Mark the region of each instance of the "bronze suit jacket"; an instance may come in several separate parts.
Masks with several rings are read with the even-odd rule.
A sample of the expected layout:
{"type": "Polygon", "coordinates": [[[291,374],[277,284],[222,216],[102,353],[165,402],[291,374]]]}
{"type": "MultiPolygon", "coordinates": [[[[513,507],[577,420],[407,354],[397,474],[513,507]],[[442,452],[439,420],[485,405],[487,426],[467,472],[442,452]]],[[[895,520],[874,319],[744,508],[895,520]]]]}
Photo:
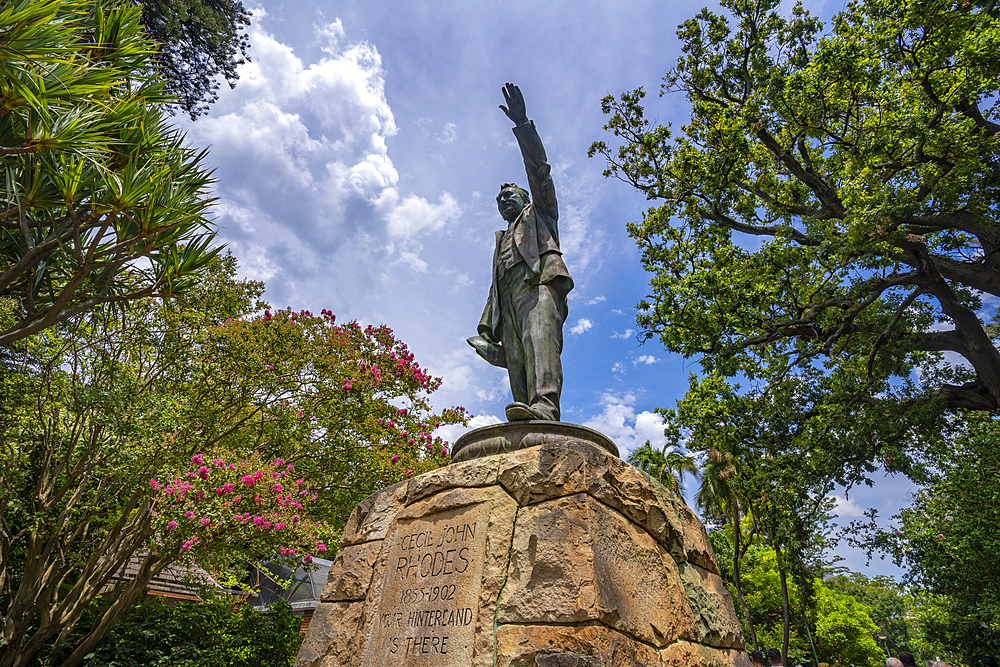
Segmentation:
{"type": "MultiPolygon", "coordinates": [[[[513,240],[518,252],[530,269],[525,283],[530,286],[550,284],[564,300],[573,287],[573,281],[564,263],[559,245],[558,226],[558,208],[553,184],[543,145],[532,121],[513,128],[523,156],[532,202],[528,204],[514,223],[513,240]]],[[[498,266],[500,262],[500,248],[504,231],[497,231],[493,265],[493,277],[488,299],[478,329],[478,334],[493,342],[501,341],[501,317],[498,293],[498,266]]]]}

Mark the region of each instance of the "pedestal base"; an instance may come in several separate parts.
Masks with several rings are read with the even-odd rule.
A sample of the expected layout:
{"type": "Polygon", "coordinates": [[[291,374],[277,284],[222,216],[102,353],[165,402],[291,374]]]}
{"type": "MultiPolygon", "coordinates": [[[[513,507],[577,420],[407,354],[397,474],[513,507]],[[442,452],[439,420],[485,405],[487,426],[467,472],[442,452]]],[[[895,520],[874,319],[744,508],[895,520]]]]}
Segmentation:
{"type": "Polygon", "coordinates": [[[321,599],[295,663],[297,667],[438,667],[506,667],[685,666],[749,667],[733,603],[718,573],[704,529],[693,513],[662,486],[595,443],[575,442],[538,446],[449,465],[380,491],[359,504],[350,518],[321,599]]]}

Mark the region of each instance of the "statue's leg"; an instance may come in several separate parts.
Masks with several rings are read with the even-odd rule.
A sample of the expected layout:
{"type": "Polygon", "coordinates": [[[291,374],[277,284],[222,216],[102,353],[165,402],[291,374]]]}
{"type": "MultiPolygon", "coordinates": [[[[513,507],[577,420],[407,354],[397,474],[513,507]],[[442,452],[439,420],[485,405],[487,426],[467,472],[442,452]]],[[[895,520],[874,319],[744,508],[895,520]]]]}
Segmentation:
{"type": "Polygon", "coordinates": [[[522,343],[522,321],[515,303],[516,292],[523,287],[523,282],[508,274],[501,281],[498,287],[500,310],[502,344],[505,351],[509,379],[513,400],[517,402],[527,404],[530,398],[525,369],[526,358],[522,343]]]}
{"type": "Polygon", "coordinates": [[[524,354],[529,406],[557,422],[560,416],[560,397],[562,384],[561,353],[563,345],[562,330],[567,314],[566,297],[561,295],[549,284],[532,287],[533,297],[530,301],[530,307],[524,314],[521,339],[524,354]]]}

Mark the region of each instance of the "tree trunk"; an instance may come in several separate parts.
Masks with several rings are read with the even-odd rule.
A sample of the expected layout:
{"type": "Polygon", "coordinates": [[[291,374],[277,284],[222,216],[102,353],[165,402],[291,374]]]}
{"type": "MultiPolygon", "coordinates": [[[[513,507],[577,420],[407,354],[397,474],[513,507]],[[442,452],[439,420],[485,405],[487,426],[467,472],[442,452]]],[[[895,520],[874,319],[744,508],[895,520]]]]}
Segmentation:
{"type": "Polygon", "coordinates": [[[755,629],[752,621],[750,611],[745,599],[742,589],[740,569],[741,551],[741,524],[738,509],[734,514],[734,554],[733,558],[734,578],[734,585],[744,613],[747,626],[752,642],[754,650],[759,650],[755,629]]]}
{"type": "Polygon", "coordinates": [[[779,574],[782,595],[783,615],[783,632],[782,655],[782,664],[787,666],[788,660],[788,651],[790,624],[790,612],[787,582],[787,577],[781,556],[781,550],[777,545],[772,543],[777,556],[777,563],[779,574]]]}

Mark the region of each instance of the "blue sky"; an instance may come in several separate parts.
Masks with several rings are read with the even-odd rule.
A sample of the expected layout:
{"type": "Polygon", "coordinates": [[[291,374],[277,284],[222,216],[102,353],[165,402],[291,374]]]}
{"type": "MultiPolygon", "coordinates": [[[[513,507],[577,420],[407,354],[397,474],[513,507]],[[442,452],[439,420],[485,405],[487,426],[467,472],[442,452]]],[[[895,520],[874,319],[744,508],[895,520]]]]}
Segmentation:
{"type": "MultiPolygon", "coordinates": [[[[504,227],[493,200],[501,182],[526,180],[509,119],[498,108],[504,82],[518,83],[546,147],[560,204],[560,232],[565,261],[576,283],[565,328],[563,420],[589,425],[614,438],[624,453],[645,441],[664,442],[656,407],[674,407],[698,364],[667,353],[653,341],[641,346],[636,339],[635,307],[649,285],[624,225],[640,219],[646,200],[620,181],[602,178],[603,161],[585,156],[591,142],[604,138],[600,98],[644,85],[651,117],[680,126],[685,121],[687,104],[682,95],[655,96],[662,76],[680,52],[675,27],[703,6],[699,3],[631,2],[336,2],[270,0],[254,7],[251,58],[234,90],[223,87],[211,113],[194,123],[178,119],[192,144],[210,147],[209,164],[216,169],[217,221],[245,276],[265,281],[271,306],[331,310],[342,320],[388,324],[431,372],[445,379],[436,405],[465,405],[477,426],[501,421],[509,396],[505,373],[482,362],[464,340],[474,334],[488,291],[495,230],[504,227]]],[[[887,517],[906,504],[907,482],[886,477],[873,489],[858,489],[839,501],[842,519],[854,518],[871,505],[887,517]]],[[[876,561],[866,568],[862,555],[840,548],[846,566],[869,574],[898,572],[890,563],[876,561]]],[[[843,6],[835,1],[810,7],[824,17],[843,6]]]]}

